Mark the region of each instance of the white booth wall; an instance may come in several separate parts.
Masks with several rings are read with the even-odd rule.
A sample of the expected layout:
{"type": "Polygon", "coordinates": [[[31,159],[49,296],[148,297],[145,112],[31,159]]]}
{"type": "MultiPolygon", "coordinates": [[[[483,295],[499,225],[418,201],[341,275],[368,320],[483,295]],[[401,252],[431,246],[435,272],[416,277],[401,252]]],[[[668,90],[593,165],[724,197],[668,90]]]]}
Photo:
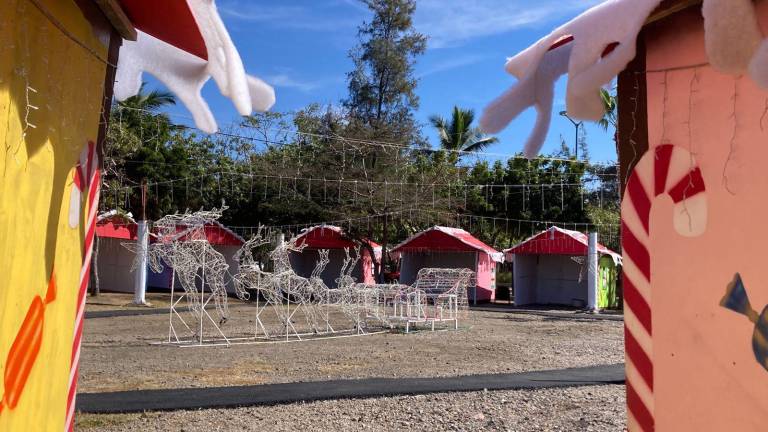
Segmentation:
{"type": "MultiPolygon", "coordinates": [[[[305,277],[310,277],[319,260],[319,254],[317,249],[309,249],[307,248],[300,253],[292,252],[289,256],[290,263],[295,273],[300,276],[305,277]]],[[[323,281],[329,288],[333,289],[337,288],[337,284],[336,280],[340,277],[341,270],[346,256],[343,249],[329,249],[329,262],[320,276],[323,281]]],[[[363,283],[363,259],[357,261],[355,268],[352,273],[352,277],[358,282],[363,283]]]]}
{"type": "Polygon", "coordinates": [[[573,306],[578,302],[587,302],[587,283],[586,267],[582,270],[582,265],[565,255],[543,255],[515,254],[513,259],[514,264],[513,279],[514,287],[515,305],[540,304],[566,305],[573,306]],[[581,272],[581,281],[578,280],[581,272]]]}
{"type": "Polygon", "coordinates": [[[97,255],[97,272],[100,291],[134,293],[134,278],[133,274],[130,270],[135,257],[134,253],[130,251],[121,244],[124,242],[132,242],[129,240],[104,237],[100,237],[96,239],[98,244],[97,255]]]}
{"type": "Polygon", "coordinates": [[[399,282],[402,284],[410,285],[416,280],[419,270],[423,268],[466,268],[476,272],[477,262],[477,252],[450,252],[446,251],[434,252],[414,252],[408,251],[402,253],[400,267],[400,273],[399,282]]]}

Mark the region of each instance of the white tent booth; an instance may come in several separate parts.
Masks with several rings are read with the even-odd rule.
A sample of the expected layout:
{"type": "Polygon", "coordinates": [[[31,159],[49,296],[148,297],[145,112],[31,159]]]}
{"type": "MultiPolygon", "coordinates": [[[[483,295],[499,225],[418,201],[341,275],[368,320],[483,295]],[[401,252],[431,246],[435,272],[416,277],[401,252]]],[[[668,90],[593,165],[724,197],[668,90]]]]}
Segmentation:
{"type": "Polygon", "coordinates": [[[393,248],[392,253],[393,257],[400,260],[399,283],[409,285],[417,279],[418,272],[424,268],[448,268],[457,269],[466,268],[475,272],[475,279],[468,291],[468,296],[473,303],[489,301],[493,301],[495,297],[496,277],[495,273],[497,264],[503,262],[504,255],[462,229],[440,226],[435,226],[412,236],[393,248]]]}
{"type": "Polygon", "coordinates": [[[134,253],[123,246],[123,242],[136,242],[138,226],[130,213],[122,214],[115,211],[111,211],[98,215],[96,229],[96,249],[93,253],[96,257],[96,273],[98,277],[99,289],[102,291],[134,293],[134,277],[130,271],[135,257],[134,253]]]}
{"type": "MultiPolygon", "coordinates": [[[[588,239],[584,233],[568,230],[553,226],[504,251],[506,261],[513,262],[513,276],[514,302],[516,306],[533,304],[548,305],[559,305],[583,307],[588,303],[588,273],[587,261],[588,239]]],[[[599,256],[598,299],[598,306],[602,308],[613,306],[616,302],[616,269],[621,263],[621,256],[598,243],[597,252],[599,256]]]]}
{"type": "MultiPolygon", "coordinates": [[[[97,257],[96,267],[100,291],[111,292],[134,293],[135,278],[131,270],[136,254],[122,244],[137,241],[138,223],[128,214],[126,215],[111,211],[99,216],[97,220],[96,233],[97,249],[94,253],[97,257]]],[[[233,258],[244,242],[243,238],[222,224],[215,221],[205,226],[206,237],[216,251],[221,252],[229,266],[229,274],[235,274],[239,268],[239,263],[233,258]]],[[[150,269],[147,273],[147,288],[155,290],[170,290],[173,269],[166,265],[161,273],[155,273],[150,269]]],[[[233,279],[227,278],[227,293],[234,294],[235,290],[233,279]]],[[[177,278],[176,287],[180,286],[177,278]]],[[[150,235],[150,242],[154,241],[150,235]]],[[[183,226],[178,228],[183,231],[183,226]]]]}
{"type": "MultiPolygon", "coordinates": [[[[204,226],[204,230],[207,240],[216,251],[222,254],[228,266],[228,271],[230,275],[236,274],[239,269],[239,264],[235,258],[236,254],[246,241],[242,237],[219,222],[214,220],[209,222],[204,226]]],[[[156,290],[171,290],[171,278],[174,273],[171,267],[164,263],[162,273],[155,273],[150,269],[147,275],[147,287],[156,290]]],[[[235,294],[235,282],[233,278],[227,276],[226,281],[226,289],[229,294],[235,294]]],[[[177,229],[180,233],[188,227],[178,225],[177,229]]],[[[181,286],[177,276],[175,283],[176,288],[181,286]]],[[[149,241],[152,242],[152,236],[149,241]]]]}

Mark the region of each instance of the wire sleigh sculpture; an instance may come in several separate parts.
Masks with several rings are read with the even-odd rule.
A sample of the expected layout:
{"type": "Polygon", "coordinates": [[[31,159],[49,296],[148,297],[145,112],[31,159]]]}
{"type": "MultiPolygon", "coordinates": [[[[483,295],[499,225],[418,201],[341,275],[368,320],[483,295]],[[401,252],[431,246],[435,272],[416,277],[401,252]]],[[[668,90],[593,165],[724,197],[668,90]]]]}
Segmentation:
{"type": "MultiPolygon", "coordinates": [[[[155,222],[151,242],[146,248],[147,260],[152,271],[158,273],[169,267],[172,271],[168,337],[166,343],[184,346],[219,345],[297,340],[370,334],[402,328],[408,333],[414,326],[427,326],[434,330],[436,324],[449,323],[456,330],[468,309],[467,292],[474,283],[474,272],[468,269],[421,268],[413,285],[389,284],[368,284],[359,282],[354,275],[368,270],[361,263],[361,245],[345,248],[341,264],[336,263],[338,274],[335,287],[328,286],[324,277],[332,260],[329,249],[310,249],[300,236],[275,242],[272,234],[262,227],[231,256],[238,269],[231,269],[225,256],[210,244],[205,227],[217,221],[226,208],[167,215],[155,222]],[[318,254],[310,273],[304,275],[297,273],[291,257],[309,252],[318,254]],[[247,303],[245,312],[230,313],[227,285],[232,286],[234,296],[247,303]],[[246,335],[230,330],[230,323],[243,324],[242,316],[254,324],[245,324],[250,329],[246,335]],[[186,311],[178,306],[186,299],[186,311]],[[175,288],[177,278],[182,290],[175,288]],[[209,310],[216,314],[215,320],[209,310]]],[[[137,253],[141,247],[135,244],[123,244],[137,253]]]]}

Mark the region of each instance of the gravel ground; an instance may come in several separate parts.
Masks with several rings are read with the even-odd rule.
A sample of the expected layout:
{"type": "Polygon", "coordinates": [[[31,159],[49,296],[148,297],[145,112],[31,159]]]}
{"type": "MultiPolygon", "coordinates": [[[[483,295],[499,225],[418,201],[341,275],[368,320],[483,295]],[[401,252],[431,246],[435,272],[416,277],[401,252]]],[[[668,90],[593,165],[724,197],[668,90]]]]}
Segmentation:
{"type": "MultiPolygon", "coordinates": [[[[328,339],[297,343],[275,343],[256,345],[234,345],[230,347],[180,347],[149,345],[168,337],[168,315],[151,315],[86,319],[79,382],[79,392],[237,385],[371,377],[422,377],[515,372],[619,363],[623,361],[623,322],[577,320],[495,311],[470,311],[468,319],[462,322],[459,331],[378,334],[351,338],[328,339]]],[[[230,301],[232,317],[225,327],[225,331],[237,334],[253,333],[254,306],[230,301]]],[[[108,303],[126,304],[129,298],[99,296],[100,310],[108,303]]],[[[163,304],[163,298],[154,298],[155,304],[163,304]]]]}
{"type": "Polygon", "coordinates": [[[127,431],[183,431],[188,432],[239,431],[404,431],[620,431],[626,427],[624,386],[607,385],[574,388],[455,393],[380,398],[375,399],[323,401],[308,403],[220,410],[181,411],[160,413],[153,412],[125,415],[77,415],[77,430],[122,432],[127,431]]]}
{"type": "Polygon", "coordinates": [[[162,308],[168,308],[170,304],[170,296],[163,293],[148,293],[144,296],[148,304],[147,306],[132,304],[133,296],[127,294],[105,293],[95,297],[87,296],[87,303],[86,307],[88,311],[120,310],[131,309],[162,308]]]}

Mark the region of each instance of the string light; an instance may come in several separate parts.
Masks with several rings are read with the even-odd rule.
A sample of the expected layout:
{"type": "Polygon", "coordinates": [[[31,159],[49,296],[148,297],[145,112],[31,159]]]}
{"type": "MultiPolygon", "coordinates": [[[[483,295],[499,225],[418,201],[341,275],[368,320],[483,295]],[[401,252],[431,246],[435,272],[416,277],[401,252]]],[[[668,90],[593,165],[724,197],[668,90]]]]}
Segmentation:
{"type": "MultiPolygon", "coordinates": [[[[477,157],[484,157],[511,160],[522,160],[529,161],[529,159],[517,153],[512,154],[482,151],[470,151],[454,149],[443,149],[421,148],[406,144],[344,137],[336,134],[320,134],[295,130],[285,133],[297,137],[306,136],[325,140],[340,141],[342,145],[342,154],[346,156],[346,148],[348,144],[356,144],[375,147],[426,153],[435,153],[442,152],[477,157]]],[[[289,141],[277,140],[227,132],[218,131],[210,135],[215,135],[258,142],[270,145],[280,145],[285,146],[299,144],[302,140],[289,141]]],[[[577,159],[543,156],[538,156],[534,160],[554,162],[569,163],[599,166],[617,166],[617,161],[589,161],[581,159],[577,159]]],[[[120,106],[120,109],[138,111],[153,115],[158,115],[153,111],[134,107],[120,106]]],[[[194,127],[182,124],[175,127],[205,133],[194,127]]],[[[170,116],[192,120],[191,117],[176,113],[164,113],[170,116]]],[[[254,129],[256,127],[241,124],[239,128],[254,129]]],[[[346,167],[346,158],[344,158],[342,167],[346,167]]]]}

